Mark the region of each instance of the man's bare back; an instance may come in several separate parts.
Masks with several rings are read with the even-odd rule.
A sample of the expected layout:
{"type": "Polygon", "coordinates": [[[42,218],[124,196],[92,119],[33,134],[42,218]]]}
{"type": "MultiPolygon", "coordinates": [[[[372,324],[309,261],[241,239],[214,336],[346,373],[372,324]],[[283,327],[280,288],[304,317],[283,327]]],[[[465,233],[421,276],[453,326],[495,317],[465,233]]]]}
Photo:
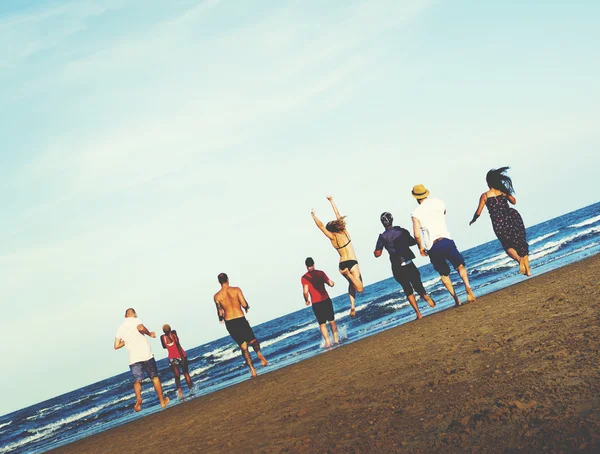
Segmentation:
{"type": "Polygon", "coordinates": [[[239,287],[231,287],[225,284],[214,296],[214,300],[218,308],[224,312],[223,316],[226,321],[242,317],[244,316],[243,308],[247,313],[249,306],[243,294],[239,287]]]}

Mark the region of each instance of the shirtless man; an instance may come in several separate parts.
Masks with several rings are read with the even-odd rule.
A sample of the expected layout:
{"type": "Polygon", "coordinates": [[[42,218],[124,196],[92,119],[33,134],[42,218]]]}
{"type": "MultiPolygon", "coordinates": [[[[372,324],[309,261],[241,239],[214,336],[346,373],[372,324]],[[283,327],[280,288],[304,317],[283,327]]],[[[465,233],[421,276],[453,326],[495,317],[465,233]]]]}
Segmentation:
{"type": "Polygon", "coordinates": [[[243,358],[250,369],[252,377],[256,377],[257,373],[253,365],[249,350],[248,345],[252,346],[263,366],[267,366],[268,362],[262,354],[260,349],[260,345],[243,313],[243,309],[248,312],[249,306],[240,288],[236,287],[230,287],[228,277],[225,273],[218,274],[218,280],[221,285],[221,289],[214,296],[214,301],[216,305],[219,321],[224,322],[229,333],[236,343],[240,346],[243,358]]]}

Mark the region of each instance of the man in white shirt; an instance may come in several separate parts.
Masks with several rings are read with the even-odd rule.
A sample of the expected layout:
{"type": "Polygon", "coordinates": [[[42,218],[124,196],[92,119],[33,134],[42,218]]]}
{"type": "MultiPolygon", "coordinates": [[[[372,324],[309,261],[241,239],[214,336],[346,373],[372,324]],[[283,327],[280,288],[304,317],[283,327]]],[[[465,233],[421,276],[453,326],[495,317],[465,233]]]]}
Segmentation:
{"type": "Polygon", "coordinates": [[[419,204],[412,214],[414,236],[418,244],[421,256],[429,256],[434,269],[438,272],[444,285],[454,299],[456,306],[460,306],[461,302],[456,294],[449,276],[450,272],[449,261],[458,272],[465,285],[468,301],[474,303],[475,297],[470,286],[463,256],[459,252],[447,229],[445,216],[446,208],[442,200],[435,198],[429,198],[429,191],[422,185],[415,185],[412,194],[419,204]]]}
{"type": "Polygon", "coordinates": [[[171,399],[163,395],[162,386],[158,375],[158,371],[155,359],[151,351],[150,345],[145,336],[156,337],[155,333],[149,331],[137,317],[136,311],[132,308],[128,308],[125,314],[125,320],[118,328],[115,336],[114,345],[114,349],[117,350],[125,346],[128,351],[130,368],[134,379],[133,386],[136,398],[136,402],[133,411],[140,412],[142,403],[141,390],[141,383],[144,377],[144,372],[152,381],[161,405],[164,409],[171,399]]]}

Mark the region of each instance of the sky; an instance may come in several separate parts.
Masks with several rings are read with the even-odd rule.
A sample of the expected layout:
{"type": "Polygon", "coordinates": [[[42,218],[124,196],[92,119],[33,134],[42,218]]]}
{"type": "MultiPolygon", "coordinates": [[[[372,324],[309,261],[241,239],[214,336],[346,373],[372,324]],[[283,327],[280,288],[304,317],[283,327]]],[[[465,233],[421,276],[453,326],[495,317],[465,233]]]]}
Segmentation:
{"type": "MultiPolygon", "coordinates": [[[[142,2],[131,0],[1,1],[0,6],[0,108],[2,112],[0,184],[0,290],[3,369],[1,415],[129,370],[125,351],[113,351],[114,335],[127,307],[134,307],[146,327],[159,333],[164,322],[176,329],[186,350],[228,334],[217,318],[213,300],[219,272],[229,273],[231,284],[241,287],[251,306],[248,318],[253,325],[305,308],[300,281],[307,255],[336,281],[332,296],[342,294],[345,287],[337,270],[338,255],[310,218],[312,207],[323,221],[334,219],[326,197],[330,193],[345,216],[366,285],[391,277],[388,258],[373,258],[381,211],[391,211],[398,225],[410,226],[410,212],[417,206],[409,191],[420,183],[447,203],[449,229],[461,250],[495,239],[487,213],[474,226],[468,227],[489,169],[510,165],[519,209],[528,227],[598,201],[597,176],[600,139],[600,60],[599,3],[594,1],[552,2],[493,2],[405,0],[287,1],[252,2],[237,0],[142,2]]],[[[158,340],[150,340],[157,359],[166,356],[158,340]]]]}

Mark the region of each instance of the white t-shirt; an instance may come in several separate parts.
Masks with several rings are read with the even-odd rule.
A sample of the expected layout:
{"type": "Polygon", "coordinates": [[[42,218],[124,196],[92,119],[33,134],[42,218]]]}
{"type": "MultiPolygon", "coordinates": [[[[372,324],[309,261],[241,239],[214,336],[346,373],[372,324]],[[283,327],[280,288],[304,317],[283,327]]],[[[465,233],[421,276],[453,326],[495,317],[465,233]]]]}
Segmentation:
{"type": "Polygon", "coordinates": [[[420,223],[423,240],[423,245],[426,249],[430,249],[436,239],[441,238],[446,238],[451,239],[450,233],[448,232],[445,215],[446,207],[442,200],[435,198],[426,198],[412,213],[412,217],[418,219],[420,223]]]}
{"type": "Polygon", "coordinates": [[[138,325],[143,324],[141,320],[136,317],[127,317],[117,330],[115,337],[124,341],[129,355],[129,364],[133,364],[138,362],[147,361],[153,357],[149,343],[145,335],[141,334],[137,329],[138,325]]]}

